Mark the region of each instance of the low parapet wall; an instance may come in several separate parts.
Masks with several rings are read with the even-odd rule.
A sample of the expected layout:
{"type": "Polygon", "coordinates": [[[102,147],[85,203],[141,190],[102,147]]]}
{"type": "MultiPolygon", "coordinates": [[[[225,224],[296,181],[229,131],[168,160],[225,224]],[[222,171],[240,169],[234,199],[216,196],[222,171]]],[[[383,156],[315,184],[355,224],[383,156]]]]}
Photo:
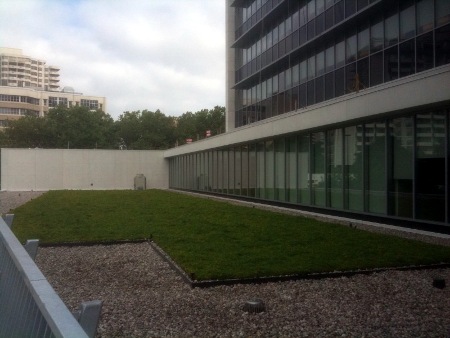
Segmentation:
{"type": "Polygon", "coordinates": [[[146,188],[168,189],[169,170],[168,163],[164,158],[163,151],[114,150],[54,149],[19,149],[1,148],[1,190],[12,191],[40,191],[70,189],[77,190],[109,190],[134,189],[134,178],[139,174],[143,174],[146,179],[146,188]]]}

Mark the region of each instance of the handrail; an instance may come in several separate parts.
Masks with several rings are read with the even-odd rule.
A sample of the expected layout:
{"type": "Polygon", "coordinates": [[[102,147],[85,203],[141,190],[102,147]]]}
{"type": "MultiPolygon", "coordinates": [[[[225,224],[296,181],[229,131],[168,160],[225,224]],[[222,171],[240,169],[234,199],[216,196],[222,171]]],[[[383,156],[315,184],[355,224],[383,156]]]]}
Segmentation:
{"type": "Polygon", "coordinates": [[[87,338],[88,336],[72,314],[61,300],[27,252],[0,216],[0,337],[44,337],[87,338]]]}

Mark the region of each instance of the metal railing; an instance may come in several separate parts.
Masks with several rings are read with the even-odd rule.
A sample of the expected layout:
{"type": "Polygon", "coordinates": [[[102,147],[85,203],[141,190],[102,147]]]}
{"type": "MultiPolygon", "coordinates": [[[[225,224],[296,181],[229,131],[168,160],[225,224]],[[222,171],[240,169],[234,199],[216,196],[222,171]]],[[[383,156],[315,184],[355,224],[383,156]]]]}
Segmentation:
{"type": "MultiPolygon", "coordinates": [[[[4,219],[0,217],[0,337],[64,337],[85,338],[94,336],[97,325],[101,307],[101,302],[97,301],[85,303],[79,308],[82,313],[72,314],[59,297],[34,262],[28,251],[20,243],[8,226],[12,224],[12,217],[4,219]],[[92,313],[92,308],[96,308],[93,322],[83,318],[83,312],[92,313]],[[89,324],[81,326],[82,321],[89,324]]],[[[34,250],[34,245],[31,245],[32,251],[34,250]]]]}

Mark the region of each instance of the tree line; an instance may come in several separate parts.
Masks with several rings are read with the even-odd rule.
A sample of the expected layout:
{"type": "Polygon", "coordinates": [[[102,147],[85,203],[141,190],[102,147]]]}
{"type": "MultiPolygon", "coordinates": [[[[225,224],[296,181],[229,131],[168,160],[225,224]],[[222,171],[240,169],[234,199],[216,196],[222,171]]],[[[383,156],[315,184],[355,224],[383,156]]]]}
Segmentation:
{"type": "Polygon", "coordinates": [[[225,107],[217,106],[210,110],[204,109],[194,113],[188,111],[179,117],[167,116],[159,110],[153,111],[145,110],[141,111],[123,112],[116,121],[109,115],[100,110],[91,111],[86,107],[77,106],[68,108],[63,106],[52,108],[43,118],[29,115],[10,122],[7,128],[0,132],[0,146],[4,148],[65,148],[88,149],[96,148],[103,149],[156,150],[166,149],[184,144],[189,140],[195,141],[207,137],[205,132],[210,131],[211,136],[225,132],[225,107]]]}

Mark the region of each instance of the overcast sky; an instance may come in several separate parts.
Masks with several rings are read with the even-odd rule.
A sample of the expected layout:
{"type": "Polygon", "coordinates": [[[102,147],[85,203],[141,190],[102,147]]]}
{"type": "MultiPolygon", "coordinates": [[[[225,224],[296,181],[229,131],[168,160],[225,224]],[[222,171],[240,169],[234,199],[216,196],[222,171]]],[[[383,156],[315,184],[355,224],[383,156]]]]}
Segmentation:
{"type": "Polygon", "coordinates": [[[24,55],[45,60],[48,64],[60,67],[60,87],[69,86],[86,95],[103,96],[107,99],[106,112],[116,119],[122,112],[148,109],[152,111],[159,109],[166,115],[178,116],[188,111],[195,112],[203,108],[212,109],[215,105],[225,106],[225,0],[0,0],[0,47],[22,48],[24,55]]]}

